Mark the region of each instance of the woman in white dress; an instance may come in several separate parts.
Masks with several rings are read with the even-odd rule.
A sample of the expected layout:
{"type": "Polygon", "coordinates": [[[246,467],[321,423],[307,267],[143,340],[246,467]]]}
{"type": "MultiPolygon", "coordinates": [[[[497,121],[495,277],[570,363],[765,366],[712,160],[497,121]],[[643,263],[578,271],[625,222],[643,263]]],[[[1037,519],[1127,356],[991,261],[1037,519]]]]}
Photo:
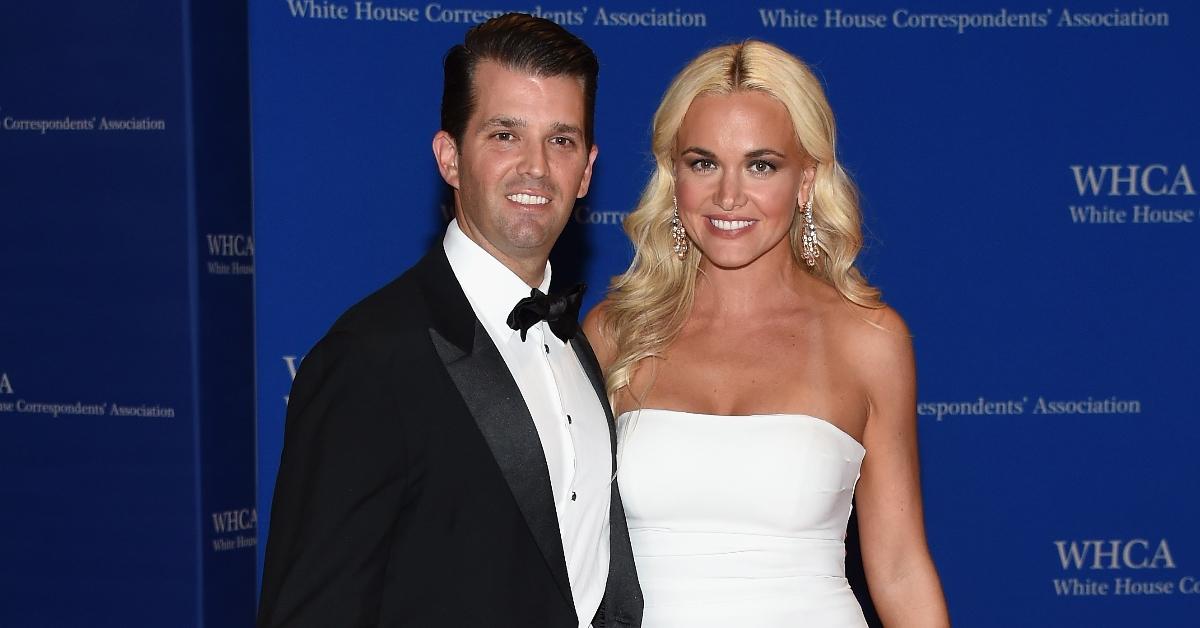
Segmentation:
{"type": "Polygon", "coordinates": [[[606,371],[608,390],[618,416],[620,484],[645,604],[644,628],[865,626],[862,612],[845,578],[845,531],[855,493],[864,566],[874,604],[886,626],[948,626],[946,606],[924,535],[915,423],[915,374],[910,338],[901,318],[886,305],[853,265],[861,246],[860,215],[854,186],[836,159],[833,116],[819,82],[801,61],[771,44],[750,41],[708,50],[689,64],[672,82],[654,118],[653,141],[656,169],[625,227],[636,248],[630,269],[614,281],[607,299],[588,315],[584,326],[606,371]]]}

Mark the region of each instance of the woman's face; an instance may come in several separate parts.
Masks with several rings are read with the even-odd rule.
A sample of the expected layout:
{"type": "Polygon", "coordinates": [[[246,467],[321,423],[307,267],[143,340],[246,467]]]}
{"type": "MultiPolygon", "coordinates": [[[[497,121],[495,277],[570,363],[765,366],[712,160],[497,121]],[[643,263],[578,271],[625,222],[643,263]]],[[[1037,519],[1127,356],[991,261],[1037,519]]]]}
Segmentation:
{"type": "Polygon", "coordinates": [[[686,230],[707,261],[720,268],[741,268],[773,251],[791,258],[787,237],[798,206],[810,196],[814,170],[812,162],[799,146],[786,107],[770,95],[754,91],[740,91],[725,95],[709,94],[695,98],[684,118],[676,138],[675,171],[678,209],[686,230]]]}

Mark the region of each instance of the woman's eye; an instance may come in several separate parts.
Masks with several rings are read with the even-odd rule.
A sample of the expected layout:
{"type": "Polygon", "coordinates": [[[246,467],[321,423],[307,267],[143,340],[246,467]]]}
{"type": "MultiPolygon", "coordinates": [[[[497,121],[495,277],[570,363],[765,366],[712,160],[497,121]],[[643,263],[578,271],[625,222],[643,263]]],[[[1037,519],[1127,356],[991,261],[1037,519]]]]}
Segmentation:
{"type": "Polygon", "coordinates": [[[716,169],[716,164],[712,160],[706,159],[697,159],[691,162],[691,168],[696,171],[710,171],[716,169]]]}
{"type": "Polygon", "coordinates": [[[752,161],[749,167],[752,172],[756,174],[765,174],[777,170],[777,167],[772,163],[767,161],[757,160],[753,162],[752,161]]]}

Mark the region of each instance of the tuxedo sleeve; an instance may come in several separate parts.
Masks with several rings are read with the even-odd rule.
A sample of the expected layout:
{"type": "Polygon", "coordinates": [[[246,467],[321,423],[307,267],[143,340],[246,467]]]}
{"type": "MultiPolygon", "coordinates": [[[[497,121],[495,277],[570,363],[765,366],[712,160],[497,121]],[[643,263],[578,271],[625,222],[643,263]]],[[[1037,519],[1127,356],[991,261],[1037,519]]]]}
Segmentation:
{"type": "Polygon", "coordinates": [[[293,384],[285,426],[284,446],[272,506],[258,621],[259,628],[356,627],[377,625],[389,550],[405,498],[406,467],[402,416],[396,400],[396,384],[384,343],[342,331],[325,337],[305,358],[293,384]]]}

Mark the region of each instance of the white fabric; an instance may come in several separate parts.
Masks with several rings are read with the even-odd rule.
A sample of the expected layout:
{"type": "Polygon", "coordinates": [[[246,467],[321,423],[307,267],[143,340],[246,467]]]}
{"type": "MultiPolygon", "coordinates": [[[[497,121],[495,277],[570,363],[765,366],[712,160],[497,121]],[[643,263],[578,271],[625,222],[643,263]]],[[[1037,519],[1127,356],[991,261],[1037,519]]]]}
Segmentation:
{"type": "MultiPolygon", "coordinates": [[[[581,628],[589,626],[598,608],[606,586],[610,553],[609,536],[610,484],[612,477],[611,447],[607,421],[602,406],[570,343],[556,337],[544,321],[529,329],[525,341],[507,325],[507,316],[520,299],[530,296],[531,289],[520,278],[463,233],[455,220],[450,223],[442,243],[451,267],[475,313],[503,357],[522,394],[538,432],[549,473],[573,600],[581,628]]],[[[540,289],[545,293],[550,283],[551,270],[548,262],[540,289]]]]}
{"type": "Polygon", "coordinates": [[[719,416],[646,408],[618,417],[619,452],[618,476],[638,574],[645,601],[643,628],[785,628],[805,627],[858,628],[866,626],[862,611],[845,578],[845,537],[853,493],[865,450],[856,440],[827,421],[804,415],[719,416]]]}

